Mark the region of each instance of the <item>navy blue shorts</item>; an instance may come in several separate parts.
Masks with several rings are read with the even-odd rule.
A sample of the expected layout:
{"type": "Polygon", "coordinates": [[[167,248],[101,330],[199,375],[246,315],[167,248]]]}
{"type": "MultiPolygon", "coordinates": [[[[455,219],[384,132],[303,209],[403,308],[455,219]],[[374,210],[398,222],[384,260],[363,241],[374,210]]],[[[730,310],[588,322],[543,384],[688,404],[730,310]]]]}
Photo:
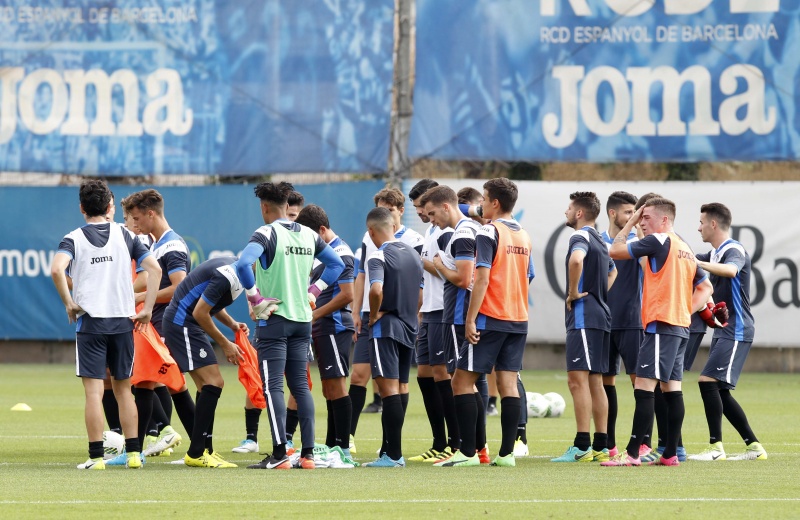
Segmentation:
{"type": "Polygon", "coordinates": [[[639,348],[643,340],[643,330],[639,329],[624,329],[622,330],[612,330],[610,334],[610,343],[608,371],[603,375],[615,376],[619,374],[620,370],[620,360],[624,364],[626,374],[635,374],[639,348]]]}
{"type": "Polygon", "coordinates": [[[567,371],[587,371],[593,373],[607,373],[609,368],[610,332],[599,329],[575,329],[567,331],[566,340],[566,363],[567,371]]]}
{"type": "Polygon", "coordinates": [[[466,341],[462,344],[457,365],[458,369],[485,374],[490,374],[493,368],[499,371],[506,371],[519,372],[522,367],[522,361],[527,335],[523,333],[514,333],[486,330],[481,330],[478,344],[473,345],[466,341]]]}
{"type": "Polygon", "coordinates": [[[357,339],[355,343],[353,355],[353,364],[367,364],[371,363],[370,359],[370,349],[371,341],[369,335],[369,313],[362,313],[362,324],[357,336],[357,339]]]}
{"type": "Polygon", "coordinates": [[[133,367],[134,351],[133,331],[116,334],[95,334],[77,332],[76,337],[76,376],[95,379],[105,379],[107,367],[112,377],[117,380],[125,380],[131,377],[133,367]]]}
{"type": "Polygon", "coordinates": [[[398,379],[400,383],[408,383],[412,357],[413,357],[413,349],[399,343],[395,340],[391,338],[374,338],[370,340],[370,347],[369,351],[372,375],[373,379],[380,377],[388,379],[398,379]]]}
{"type": "Polygon", "coordinates": [[[318,336],[313,338],[313,343],[316,354],[320,376],[322,380],[346,377],[349,375],[349,364],[350,350],[352,343],[352,331],[344,331],[337,334],[324,335],[318,336]]]}
{"type": "Polygon", "coordinates": [[[718,380],[720,388],[727,389],[734,389],[740,376],[748,354],[752,345],[752,342],[739,341],[728,338],[713,338],[709,354],[709,358],[707,363],[701,374],[708,377],[718,380]]]}
{"type": "Polygon", "coordinates": [[[447,367],[447,371],[450,375],[454,373],[460,358],[460,351],[465,342],[465,325],[457,325],[447,324],[444,329],[442,342],[446,350],[447,358],[444,363],[447,367]]]}
{"type": "Polygon", "coordinates": [[[428,331],[429,323],[421,322],[419,325],[419,329],[415,349],[415,358],[418,365],[430,365],[428,331]]]}
{"type": "Polygon", "coordinates": [[[162,331],[165,335],[164,337],[165,343],[182,373],[189,372],[207,366],[218,364],[214,350],[206,333],[200,326],[191,324],[187,327],[178,325],[165,319],[162,323],[162,331]]]}
{"type": "Polygon", "coordinates": [[[664,382],[682,380],[684,355],[689,339],[677,336],[654,333],[645,333],[645,337],[639,350],[636,376],[648,379],[654,379],[664,382]]]}
{"type": "Polygon", "coordinates": [[[428,331],[429,351],[429,363],[431,366],[440,365],[448,365],[448,371],[450,371],[450,364],[455,357],[454,352],[456,352],[460,344],[454,336],[453,325],[444,323],[430,323],[428,331]]]}
{"type": "Polygon", "coordinates": [[[700,346],[706,332],[690,332],[690,336],[684,356],[684,370],[689,371],[692,367],[700,346]]]}

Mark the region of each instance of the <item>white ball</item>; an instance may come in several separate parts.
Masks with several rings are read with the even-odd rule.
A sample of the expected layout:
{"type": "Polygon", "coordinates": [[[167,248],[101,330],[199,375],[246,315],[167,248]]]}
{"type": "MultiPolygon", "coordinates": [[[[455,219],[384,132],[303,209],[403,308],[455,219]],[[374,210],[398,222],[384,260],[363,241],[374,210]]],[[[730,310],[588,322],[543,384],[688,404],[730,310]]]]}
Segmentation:
{"type": "Polygon", "coordinates": [[[113,431],[103,431],[103,437],[104,459],[110,459],[124,452],[125,440],[123,436],[113,431]]]}
{"type": "Polygon", "coordinates": [[[534,392],[526,392],[527,404],[527,411],[528,417],[537,418],[546,417],[549,412],[550,405],[550,401],[545,398],[542,394],[534,392]]]}
{"type": "Polygon", "coordinates": [[[548,417],[560,417],[564,412],[566,407],[566,403],[564,399],[560,394],[553,392],[548,393],[544,394],[544,398],[550,402],[550,405],[548,417]]]}

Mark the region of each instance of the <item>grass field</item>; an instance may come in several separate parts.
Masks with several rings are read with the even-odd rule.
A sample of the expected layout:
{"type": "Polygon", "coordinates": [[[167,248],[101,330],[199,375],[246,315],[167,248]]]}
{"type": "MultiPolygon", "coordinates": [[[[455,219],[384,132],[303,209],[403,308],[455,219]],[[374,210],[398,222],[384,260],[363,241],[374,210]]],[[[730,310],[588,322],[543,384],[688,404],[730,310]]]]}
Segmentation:
{"type": "MultiPolygon", "coordinates": [[[[103,472],[81,472],[74,467],[87,458],[82,386],[68,365],[1,365],[0,370],[0,517],[5,518],[122,518],[217,518],[366,517],[541,518],[666,518],[675,514],[683,518],[797,518],[800,514],[800,472],[794,455],[800,452],[800,375],[745,374],[735,395],[749,415],[752,426],[769,453],[769,461],[685,463],[679,467],[603,468],[595,464],[553,464],[548,459],[561,454],[575,435],[570,400],[564,373],[527,371],[522,375],[528,391],[560,392],[569,403],[563,419],[530,419],[528,434],[532,456],[518,460],[516,468],[435,468],[421,463],[402,469],[371,469],[295,471],[255,471],[242,468],[262,457],[229,453],[244,436],[243,391],[230,367],[223,370],[227,385],[218,408],[214,434],[215,446],[241,468],[226,470],[202,470],[167,464],[164,458],[149,459],[142,471],[109,468],[103,472]],[[10,408],[20,401],[32,406],[33,412],[10,412],[10,408]]],[[[687,374],[684,438],[689,453],[703,449],[708,435],[694,374],[687,374]]],[[[404,452],[407,457],[428,449],[430,432],[416,384],[414,384],[404,430],[404,452]]],[[[357,440],[359,461],[371,461],[380,439],[379,416],[362,415],[357,440]]],[[[633,401],[630,385],[620,385],[619,444],[624,445],[630,429],[633,401]]],[[[737,433],[726,423],[723,431],[728,453],[740,452],[742,445],[737,433]]],[[[492,454],[499,448],[499,417],[489,417],[488,432],[492,454]]],[[[324,406],[316,386],[318,433],[324,430],[324,406]]],[[[269,444],[268,422],[262,415],[262,449],[269,444]]],[[[175,428],[184,433],[175,416],[175,428]]],[[[182,456],[185,444],[176,451],[182,456]]]]}

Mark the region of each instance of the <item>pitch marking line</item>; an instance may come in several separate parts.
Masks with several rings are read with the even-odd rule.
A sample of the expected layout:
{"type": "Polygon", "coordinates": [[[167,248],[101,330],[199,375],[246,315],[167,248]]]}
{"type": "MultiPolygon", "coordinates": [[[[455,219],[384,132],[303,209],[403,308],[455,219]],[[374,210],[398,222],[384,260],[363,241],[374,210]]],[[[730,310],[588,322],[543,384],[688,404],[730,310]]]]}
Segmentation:
{"type": "MultiPolygon", "coordinates": [[[[605,499],[470,499],[368,499],[360,500],[352,499],[332,500],[328,499],[312,500],[293,500],[292,503],[311,504],[352,504],[371,503],[406,504],[410,503],[427,504],[447,503],[488,504],[549,504],[642,502],[642,498],[609,498],[605,499]]],[[[0,504],[5,505],[59,505],[128,504],[133,505],[158,504],[230,504],[230,500],[64,500],[42,501],[2,500],[0,504]]],[[[685,503],[700,502],[800,502],[800,497],[778,498],[766,498],[762,497],[742,498],[737,497],[723,498],[697,497],[695,498],[658,498],[663,502],[685,503]]],[[[237,500],[237,504],[286,504],[285,499],[278,500],[237,500]]]]}

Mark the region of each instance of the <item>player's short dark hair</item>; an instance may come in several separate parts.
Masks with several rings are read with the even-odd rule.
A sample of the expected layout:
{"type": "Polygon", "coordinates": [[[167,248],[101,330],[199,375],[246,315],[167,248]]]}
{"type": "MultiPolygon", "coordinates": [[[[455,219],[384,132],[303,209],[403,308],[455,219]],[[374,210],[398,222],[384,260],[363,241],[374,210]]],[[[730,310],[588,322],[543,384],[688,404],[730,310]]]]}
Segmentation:
{"type": "Polygon", "coordinates": [[[654,198],[662,198],[662,196],[653,192],[650,192],[643,195],[639,198],[635,204],[635,210],[637,210],[643,206],[644,206],[647,201],[654,198]]]}
{"type": "Polygon", "coordinates": [[[323,208],[315,204],[311,204],[304,207],[299,213],[295,222],[296,222],[309,228],[318,233],[322,226],[330,228],[329,218],[323,208]]]}
{"type": "Polygon", "coordinates": [[[609,197],[607,201],[606,207],[606,211],[614,210],[618,210],[621,206],[625,205],[630,204],[635,206],[637,202],[637,198],[633,195],[627,192],[621,191],[614,191],[609,197]]]}
{"type": "Polygon", "coordinates": [[[125,210],[128,214],[135,208],[144,211],[152,210],[157,214],[162,215],[164,210],[164,200],[162,195],[155,189],[147,189],[132,194],[125,198],[125,210]]]}
{"type": "Polygon", "coordinates": [[[376,207],[369,211],[366,220],[367,228],[390,228],[395,223],[391,213],[387,208],[381,207],[376,207]]]}
{"type": "Polygon", "coordinates": [[[409,199],[413,201],[417,199],[430,189],[439,186],[438,182],[434,180],[425,178],[421,180],[414,185],[408,194],[409,199]]]}
{"type": "Polygon", "coordinates": [[[304,206],[305,201],[304,197],[299,191],[293,190],[289,195],[287,199],[287,204],[290,206],[300,206],[300,207],[304,206]]]}
{"type": "Polygon", "coordinates": [[[457,195],[459,204],[473,204],[478,202],[482,198],[482,194],[476,189],[472,187],[464,187],[457,192],[457,195]]]}
{"type": "Polygon", "coordinates": [[[458,198],[454,190],[447,186],[438,186],[429,190],[424,193],[419,201],[420,206],[423,206],[429,203],[440,206],[446,203],[455,206],[458,204],[458,198]]]}
{"type": "Polygon", "coordinates": [[[705,214],[711,219],[716,221],[718,225],[723,231],[727,231],[730,227],[732,222],[732,214],[728,207],[721,203],[709,203],[701,206],[700,211],[705,214]]]}
{"type": "Polygon", "coordinates": [[[646,207],[652,207],[661,212],[667,215],[670,219],[674,221],[676,214],[676,206],[674,202],[668,199],[661,197],[653,197],[646,201],[644,205],[646,207]]]}
{"type": "Polygon", "coordinates": [[[259,198],[262,202],[266,202],[278,206],[282,206],[288,203],[289,196],[294,190],[292,183],[286,182],[273,183],[271,182],[262,182],[254,188],[255,196],[259,198]]]}
{"type": "Polygon", "coordinates": [[[100,179],[87,179],[81,183],[79,191],[79,201],[87,217],[105,216],[108,212],[108,208],[112,198],[112,194],[106,182],[100,179]]]}
{"type": "Polygon", "coordinates": [[[517,200],[518,194],[517,185],[507,178],[493,178],[484,183],[483,187],[486,191],[489,199],[498,201],[502,210],[507,213],[512,211],[517,200]]]}
{"type": "Polygon", "coordinates": [[[595,192],[573,192],[570,196],[573,205],[583,210],[587,221],[593,221],[599,216],[601,208],[601,204],[595,192]]]}
{"type": "Polygon", "coordinates": [[[405,197],[399,189],[395,188],[384,188],[374,195],[374,202],[376,206],[380,201],[397,208],[403,208],[405,201],[405,197]]]}

